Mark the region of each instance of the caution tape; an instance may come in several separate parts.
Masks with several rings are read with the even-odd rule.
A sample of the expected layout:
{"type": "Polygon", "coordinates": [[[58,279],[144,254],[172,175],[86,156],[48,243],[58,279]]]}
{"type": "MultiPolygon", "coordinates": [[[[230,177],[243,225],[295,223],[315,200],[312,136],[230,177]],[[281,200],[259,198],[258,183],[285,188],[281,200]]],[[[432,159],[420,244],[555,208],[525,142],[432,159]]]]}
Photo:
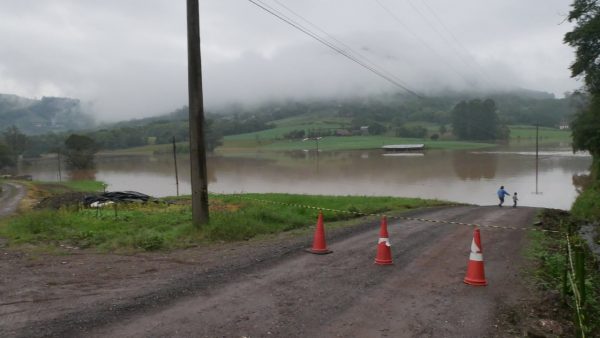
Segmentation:
{"type": "Polygon", "coordinates": [[[435,223],[440,223],[475,227],[494,228],[496,229],[513,230],[534,231],[556,233],[560,233],[560,231],[555,230],[541,229],[530,227],[516,227],[492,225],[467,223],[461,222],[431,219],[407,217],[403,216],[393,216],[376,213],[368,213],[357,211],[342,210],[327,208],[298,204],[273,201],[253,198],[241,195],[242,194],[232,194],[242,199],[244,199],[264,203],[282,205],[301,208],[335,212],[338,213],[344,213],[362,216],[376,216],[381,217],[385,216],[391,219],[395,219],[435,223]]]}
{"type": "Polygon", "coordinates": [[[567,272],[569,283],[573,292],[576,311],[577,316],[581,330],[581,337],[585,338],[585,329],[584,329],[582,312],[581,303],[582,303],[581,296],[576,286],[574,281],[575,277],[575,270],[572,258],[572,253],[570,241],[570,238],[568,234],[566,234],[567,245],[568,263],[569,261],[570,271],[567,272]]]}

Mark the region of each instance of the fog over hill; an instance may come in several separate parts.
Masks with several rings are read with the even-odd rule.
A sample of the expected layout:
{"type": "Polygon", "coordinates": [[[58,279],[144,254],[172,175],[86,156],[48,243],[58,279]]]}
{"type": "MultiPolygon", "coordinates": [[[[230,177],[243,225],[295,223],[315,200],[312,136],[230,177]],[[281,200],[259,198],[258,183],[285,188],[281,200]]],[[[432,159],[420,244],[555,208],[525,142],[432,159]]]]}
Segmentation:
{"type": "MultiPolygon", "coordinates": [[[[447,90],[431,96],[420,98],[401,92],[389,93],[365,93],[345,96],[310,98],[293,98],[264,100],[253,103],[233,103],[217,105],[206,109],[207,116],[250,114],[251,115],[289,116],[300,115],[313,111],[352,110],[354,114],[368,116],[376,111],[387,110],[386,114],[396,114],[400,116],[423,116],[436,112],[449,112],[455,104],[462,100],[492,98],[497,102],[500,116],[508,123],[532,123],[536,120],[547,126],[555,126],[562,120],[566,120],[574,111],[568,100],[555,98],[555,94],[539,91],[521,89],[507,91],[485,92],[462,92],[447,90]]],[[[30,135],[57,132],[141,126],[153,123],[188,120],[186,102],[153,116],[135,119],[124,118],[113,123],[101,122],[92,106],[74,98],[44,97],[40,99],[25,98],[16,95],[0,94],[0,129],[15,125],[25,133],[30,135]]]]}
{"type": "Polygon", "coordinates": [[[58,97],[43,97],[40,99],[35,99],[25,98],[14,95],[0,94],[0,129],[15,125],[23,132],[27,134],[40,134],[52,132],[60,132],[72,130],[79,130],[94,127],[94,119],[90,114],[86,114],[84,105],[79,100],[75,99],[58,97]]]}
{"type": "MultiPolygon", "coordinates": [[[[455,2],[443,0],[411,1],[307,0],[303,1],[271,0],[262,2],[338,47],[336,51],[247,1],[231,0],[208,0],[200,2],[203,84],[206,107],[210,110],[232,103],[244,105],[259,104],[268,100],[318,100],[397,92],[400,88],[342,55],[341,50],[414,91],[427,96],[436,96],[447,90],[488,92],[526,88],[538,89],[560,96],[581,86],[576,79],[570,78],[569,67],[573,60],[573,50],[562,42],[565,33],[572,29],[572,24],[565,20],[571,1],[557,0],[467,0],[455,2]]],[[[114,121],[159,115],[187,103],[187,54],[185,2],[152,0],[50,1],[21,0],[3,2],[0,14],[0,92],[29,97],[73,97],[92,104],[97,121],[114,121]]]]}

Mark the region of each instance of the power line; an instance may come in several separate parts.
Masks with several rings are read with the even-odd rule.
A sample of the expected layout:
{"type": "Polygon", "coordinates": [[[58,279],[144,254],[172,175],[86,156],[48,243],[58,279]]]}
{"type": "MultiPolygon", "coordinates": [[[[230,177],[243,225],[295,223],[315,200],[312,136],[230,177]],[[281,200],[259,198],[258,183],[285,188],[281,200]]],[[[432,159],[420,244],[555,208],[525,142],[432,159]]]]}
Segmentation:
{"type": "Polygon", "coordinates": [[[448,34],[463,51],[469,56],[471,56],[469,51],[468,50],[458,39],[452,32],[444,23],[431,6],[424,0],[422,2],[425,6],[428,11],[432,14],[435,19],[440,25],[448,34]]]}
{"type": "Polygon", "coordinates": [[[488,75],[482,66],[477,61],[472,55],[472,54],[461,42],[451,30],[447,27],[433,8],[424,0],[422,2],[425,6],[438,22],[445,30],[462,50],[464,51],[467,57],[469,57],[477,67],[478,72],[483,76],[484,80],[490,77],[488,75]]]}
{"type": "Polygon", "coordinates": [[[327,36],[329,38],[343,47],[356,57],[361,59],[375,68],[379,68],[382,72],[387,73],[391,77],[392,77],[399,82],[403,82],[399,78],[388,71],[384,68],[376,64],[368,58],[345,43],[341,41],[310,21],[301,15],[278,0],[272,0],[276,3],[311,26],[327,36]]]}
{"type": "Polygon", "coordinates": [[[396,15],[391,11],[391,9],[381,3],[380,0],[375,0],[376,3],[386,12],[399,24],[407,31],[420,43],[424,46],[434,54],[452,71],[457,75],[463,79],[468,85],[473,85],[472,81],[467,78],[460,72],[451,64],[447,62],[447,59],[443,56],[423,39],[417,34],[396,15]]]}
{"type": "Polygon", "coordinates": [[[444,30],[452,37],[455,42],[454,44],[449,41],[431,22],[428,17],[421,12],[414,4],[411,0],[406,0],[409,4],[433,31],[449,46],[453,49],[457,58],[461,60],[468,68],[472,65],[465,60],[459,50],[457,50],[455,46],[459,46],[477,67],[474,68],[479,74],[482,78],[483,81],[487,82],[486,76],[481,71],[481,66],[477,63],[475,59],[471,57],[470,53],[458,40],[442,22],[439,17],[433,10],[426,2],[425,0],[422,1],[425,5],[428,10],[433,14],[433,16],[444,30]]]}
{"type": "MultiPolygon", "coordinates": [[[[394,80],[392,74],[384,74],[382,71],[375,69],[376,65],[372,66],[367,65],[364,61],[359,60],[358,57],[352,54],[329,41],[287,16],[277,9],[267,4],[261,0],[247,0],[250,2],[272,15],[273,15],[295,28],[306,34],[340,54],[370,71],[411,94],[421,99],[425,99],[425,97],[414,92],[398,81],[394,80]]],[[[477,129],[482,131],[488,135],[493,136],[493,132],[485,129],[476,125],[470,125],[471,128],[477,129]]],[[[329,34],[321,29],[317,28],[332,39],[345,46],[345,44],[334,38],[329,34]]],[[[280,3],[276,0],[274,0],[292,13],[302,18],[300,15],[280,3]]],[[[302,19],[315,27],[318,27],[311,23],[306,19],[302,19]]]]}
{"type": "Polygon", "coordinates": [[[410,89],[405,85],[394,79],[389,75],[387,75],[362,61],[353,55],[335,45],[286,16],[279,11],[259,0],[247,0],[250,2],[265,11],[304,33],[352,61],[375,74],[400,88],[413,95],[420,98],[424,98],[423,96],[410,89]]]}

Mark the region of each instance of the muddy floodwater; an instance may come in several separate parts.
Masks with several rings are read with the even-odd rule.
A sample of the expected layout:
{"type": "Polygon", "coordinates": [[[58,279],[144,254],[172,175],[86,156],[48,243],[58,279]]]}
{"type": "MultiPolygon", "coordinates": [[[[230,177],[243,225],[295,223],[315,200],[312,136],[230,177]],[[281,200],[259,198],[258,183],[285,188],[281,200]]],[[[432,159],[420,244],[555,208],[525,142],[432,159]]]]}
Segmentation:
{"type": "MultiPolygon", "coordinates": [[[[504,147],[476,151],[454,150],[429,150],[422,153],[386,153],[380,150],[331,152],[302,151],[279,153],[259,153],[236,157],[210,156],[208,160],[209,191],[217,193],[268,192],[311,194],[385,196],[432,198],[482,205],[497,204],[496,191],[503,184],[509,193],[518,192],[520,205],[565,209],[569,209],[589,171],[591,157],[584,153],[573,154],[567,146],[540,148],[536,175],[535,150],[504,147]]],[[[95,171],[77,175],[103,181],[108,184],[107,190],[134,190],[158,197],[176,195],[173,155],[148,156],[98,156],[95,171]]],[[[20,168],[21,174],[31,174],[35,180],[58,181],[56,159],[33,160],[20,168]]],[[[189,157],[181,154],[178,158],[180,194],[190,194],[189,157]]]]}

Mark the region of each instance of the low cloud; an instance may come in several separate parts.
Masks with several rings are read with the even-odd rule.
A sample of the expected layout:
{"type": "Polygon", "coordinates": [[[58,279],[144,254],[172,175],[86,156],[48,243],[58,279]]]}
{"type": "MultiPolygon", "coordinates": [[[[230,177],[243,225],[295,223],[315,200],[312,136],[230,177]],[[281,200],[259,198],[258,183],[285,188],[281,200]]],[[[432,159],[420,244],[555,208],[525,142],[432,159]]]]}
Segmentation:
{"type": "MultiPolygon", "coordinates": [[[[404,1],[377,0],[390,11],[387,12],[374,1],[327,1],[307,0],[300,3],[281,0],[263,1],[284,12],[283,4],[302,16],[297,22],[326,38],[324,33],[302,20],[307,19],[337,39],[369,61],[364,61],[412,90],[425,93],[448,89],[456,90],[526,88],[551,92],[558,95],[578,87],[579,83],[570,77],[568,68],[573,59],[573,51],[562,43],[563,36],[572,26],[562,22],[570,7],[564,0],[527,1],[499,0],[482,2],[473,0],[450,3],[442,0],[404,1]]],[[[0,17],[0,92],[32,97],[51,96],[75,97],[91,103],[98,119],[108,121],[155,115],[170,111],[187,103],[186,15],[184,2],[155,1],[45,1],[23,0],[4,4],[0,17]]],[[[253,103],[268,99],[341,96],[397,91],[401,89],[305,35],[246,1],[234,0],[200,1],[205,103],[209,109],[230,102],[253,103]]]]}

